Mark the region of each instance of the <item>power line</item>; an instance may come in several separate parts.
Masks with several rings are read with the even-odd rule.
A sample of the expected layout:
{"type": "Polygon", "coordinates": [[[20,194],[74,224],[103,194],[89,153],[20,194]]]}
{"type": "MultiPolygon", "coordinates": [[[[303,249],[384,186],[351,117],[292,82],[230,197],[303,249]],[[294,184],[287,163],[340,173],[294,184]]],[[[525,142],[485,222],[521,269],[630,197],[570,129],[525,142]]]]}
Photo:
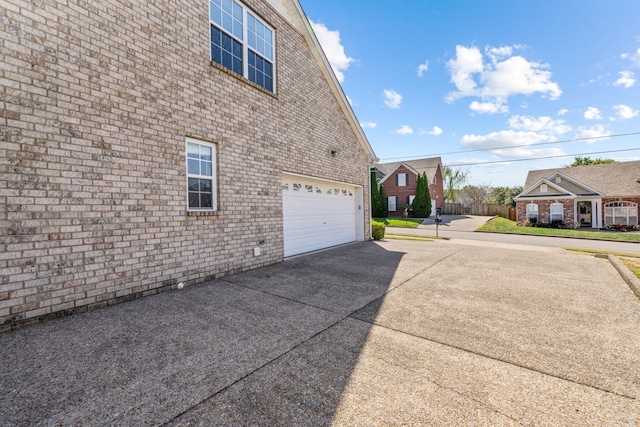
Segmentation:
{"type": "Polygon", "coordinates": [[[446,166],[452,167],[467,166],[477,166],[491,164],[506,163],[537,160],[548,159],[560,158],[573,157],[585,155],[601,154],[623,152],[633,151],[640,150],[640,147],[636,148],[625,149],[615,150],[610,150],[597,152],[585,153],[580,153],[561,155],[551,156],[532,158],[523,158],[507,160],[491,161],[472,163],[467,163],[451,164],[446,166]]]}
{"type": "Polygon", "coordinates": [[[565,140],[527,144],[487,148],[463,150],[452,152],[447,152],[425,155],[404,157],[386,158],[380,160],[415,159],[433,157],[437,157],[445,155],[460,154],[475,152],[489,152],[497,150],[510,149],[516,148],[531,147],[545,145],[567,143],[585,141],[609,138],[640,135],[640,132],[631,132],[633,133],[617,134],[593,137],[580,138],[565,140]]]}

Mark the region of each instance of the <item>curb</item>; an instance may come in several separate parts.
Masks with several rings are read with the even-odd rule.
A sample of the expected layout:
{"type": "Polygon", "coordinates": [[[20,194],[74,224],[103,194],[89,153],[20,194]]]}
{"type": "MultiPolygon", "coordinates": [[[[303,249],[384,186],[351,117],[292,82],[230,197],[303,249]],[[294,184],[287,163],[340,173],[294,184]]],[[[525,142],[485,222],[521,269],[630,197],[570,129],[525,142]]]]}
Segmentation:
{"type": "Polygon", "coordinates": [[[625,281],[636,296],[640,299],[640,279],[635,276],[615,255],[607,254],[602,254],[595,257],[603,258],[607,258],[614,267],[625,281]]]}

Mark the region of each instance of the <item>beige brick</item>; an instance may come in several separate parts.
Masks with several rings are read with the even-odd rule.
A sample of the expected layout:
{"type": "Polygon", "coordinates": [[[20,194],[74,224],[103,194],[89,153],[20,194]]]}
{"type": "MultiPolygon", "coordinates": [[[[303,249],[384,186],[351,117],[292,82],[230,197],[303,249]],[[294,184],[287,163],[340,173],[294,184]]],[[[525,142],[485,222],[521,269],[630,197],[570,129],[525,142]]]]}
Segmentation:
{"type": "MultiPolygon", "coordinates": [[[[30,318],[141,293],[148,294],[179,279],[196,282],[283,261],[281,174],[285,171],[362,185],[368,193],[367,157],[301,33],[262,0],[243,1],[277,30],[277,94],[270,94],[209,61],[208,3],[198,0],[165,3],[161,10],[149,2],[134,1],[136,7],[123,7],[121,0],[49,2],[6,0],[2,7],[20,27],[18,36],[4,38],[0,64],[0,95],[7,136],[0,151],[3,159],[20,166],[0,178],[0,203],[6,203],[6,217],[1,218],[13,235],[0,237],[0,259],[8,263],[0,272],[0,295],[27,292],[1,301],[11,305],[0,308],[0,323],[16,313],[30,318]],[[193,216],[186,213],[185,137],[192,137],[217,144],[219,211],[209,216],[193,216]],[[173,31],[148,33],[145,29],[155,27],[159,19],[174,26],[173,31]],[[251,248],[264,239],[263,255],[254,258],[251,248]],[[33,297],[36,305],[25,304],[24,296],[33,297]],[[334,158],[327,153],[334,148],[342,154],[334,158]],[[178,44],[171,35],[182,34],[178,44]],[[114,19],[124,13],[128,19],[114,19]]],[[[363,214],[368,219],[370,207],[365,203],[363,214]]]]}

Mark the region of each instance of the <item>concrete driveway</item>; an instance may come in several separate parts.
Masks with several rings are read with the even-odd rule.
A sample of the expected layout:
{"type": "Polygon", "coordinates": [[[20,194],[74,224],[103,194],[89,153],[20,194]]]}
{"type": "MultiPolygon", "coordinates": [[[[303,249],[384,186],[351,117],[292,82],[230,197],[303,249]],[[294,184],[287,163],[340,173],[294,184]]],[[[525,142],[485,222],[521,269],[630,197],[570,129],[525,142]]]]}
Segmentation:
{"type": "MultiPolygon", "coordinates": [[[[462,215],[442,215],[441,218],[442,222],[437,225],[439,230],[444,231],[453,231],[470,232],[474,231],[483,225],[488,221],[494,217],[490,216],[462,215]]],[[[435,215],[423,220],[423,223],[418,228],[422,230],[436,230],[435,215]]]]}
{"type": "Polygon", "coordinates": [[[488,246],[441,242],[389,241],[357,244],[290,260],[273,266],[83,314],[60,319],[0,335],[0,425],[34,426],[63,425],[326,425],[639,425],[640,417],[640,303],[607,260],[564,252],[559,249],[504,244],[488,246]]]}

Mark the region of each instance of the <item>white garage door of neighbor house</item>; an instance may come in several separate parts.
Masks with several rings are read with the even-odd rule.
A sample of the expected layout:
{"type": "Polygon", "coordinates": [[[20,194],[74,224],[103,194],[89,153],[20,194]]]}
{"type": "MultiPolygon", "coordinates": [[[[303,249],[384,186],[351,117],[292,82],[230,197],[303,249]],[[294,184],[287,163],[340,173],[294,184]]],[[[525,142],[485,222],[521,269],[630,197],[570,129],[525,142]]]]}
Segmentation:
{"type": "Polygon", "coordinates": [[[358,193],[356,187],[345,184],[321,181],[295,176],[285,175],[283,181],[284,256],[286,257],[356,241],[358,236],[357,229],[357,205],[358,193]]]}

